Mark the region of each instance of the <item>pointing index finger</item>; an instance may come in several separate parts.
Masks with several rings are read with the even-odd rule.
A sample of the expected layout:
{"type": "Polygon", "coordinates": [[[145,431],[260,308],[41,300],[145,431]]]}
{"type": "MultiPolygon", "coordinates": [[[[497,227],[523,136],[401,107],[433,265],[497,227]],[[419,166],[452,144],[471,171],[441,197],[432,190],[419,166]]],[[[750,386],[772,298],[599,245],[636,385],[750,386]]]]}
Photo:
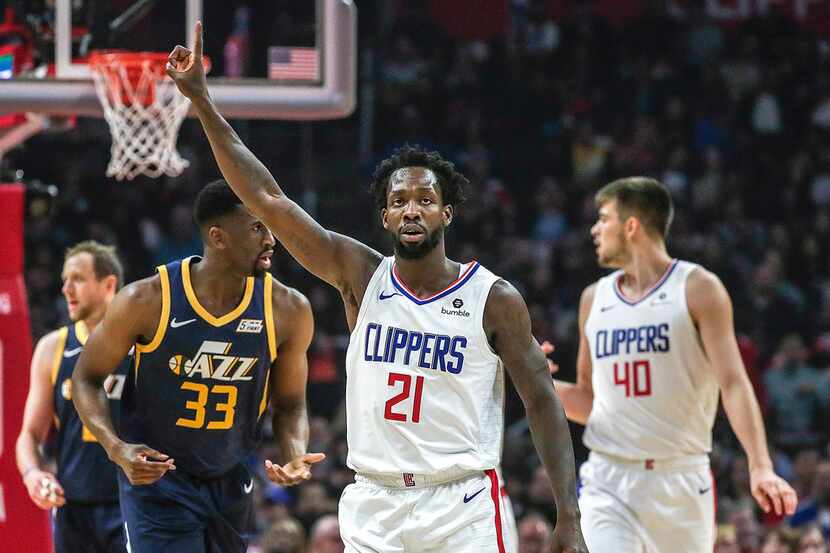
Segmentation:
{"type": "Polygon", "coordinates": [[[201,62],[202,58],[203,48],[202,25],[201,21],[197,21],[195,28],[194,53],[194,62],[201,62]]]}

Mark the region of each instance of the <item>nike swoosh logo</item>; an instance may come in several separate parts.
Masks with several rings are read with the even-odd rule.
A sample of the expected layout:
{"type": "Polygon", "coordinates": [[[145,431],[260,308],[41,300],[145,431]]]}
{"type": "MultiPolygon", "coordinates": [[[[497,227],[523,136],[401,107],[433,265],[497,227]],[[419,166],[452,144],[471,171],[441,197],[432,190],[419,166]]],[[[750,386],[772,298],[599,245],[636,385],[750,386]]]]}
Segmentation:
{"type": "Polygon", "coordinates": [[[379,296],[379,300],[385,300],[395,296],[400,296],[401,294],[397,292],[394,292],[390,294],[386,295],[385,295],[383,291],[382,291],[379,296]]]}
{"type": "Polygon", "coordinates": [[[464,500],[463,498],[464,503],[467,503],[471,501],[478,495],[486,489],[487,488],[481,488],[481,489],[474,493],[473,495],[469,496],[465,493],[464,500]]]}
{"type": "Polygon", "coordinates": [[[78,347],[71,350],[68,350],[64,351],[63,356],[66,358],[70,358],[76,356],[82,352],[83,348],[84,347],[78,347]]]}
{"type": "Polygon", "coordinates": [[[607,306],[604,306],[600,308],[601,313],[602,312],[605,312],[614,308],[617,305],[611,305],[607,306]]]}
{"type": "Polygon", "coordinates": [[[198,319],[192,319],[184,321],[176,321],[175,317],[171,320],[170,327],[172,328],[176,328],[184,326],[196,321],[198,319]]]}
{"type": "Polygon", "coordinates": [[[700,495],[702,495],[708,492],[711,488],[711,486],[701,489],[698,490],[700,495]]]}
{"type": "Polygon", "coordinates": [[[249,494],[252,490],[253,486],[253,479],[250,479],[252,480],[248,483],[249,484],[243,485],[243,490],[245,494],[249,494]]]}

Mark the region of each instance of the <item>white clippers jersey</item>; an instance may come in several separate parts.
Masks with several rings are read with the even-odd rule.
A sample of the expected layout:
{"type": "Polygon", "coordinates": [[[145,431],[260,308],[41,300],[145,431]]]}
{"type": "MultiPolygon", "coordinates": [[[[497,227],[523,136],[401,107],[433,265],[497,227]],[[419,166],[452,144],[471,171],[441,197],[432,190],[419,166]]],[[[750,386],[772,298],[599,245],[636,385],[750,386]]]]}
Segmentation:
{"type": "Polygon", "coordinates": [[[504,377],[500,358],[490,349],[483,327],[483,314],[490,288],[499,278],[474,261],[462,267],[460,277],[443,291],[422,300],[411,294],[397,276],[392,257],[382,260],[368,284],[350,340],[347,355],[347,414],[348,466],[359,473],[394,474],[408,473],[430,475],[446,471],[483,470],[494,468],[500,461],[503,426],[504,377]]]}
{"type": "Polygon", "coordinates": [[[711,448],[711,431],[717,408],[719,389],[714,372],[702,348],[699,337],[687,307],[685,287],[688,275],[697,265],[675,259],[664,275],[640,301],[634,302],[624,297],[618,286],[622,271],[616,271],[598,282],[592,307],[584,330],[590,347],[592,364],[593,406],[584,436],[584,443],[594,451],[633,460],[674,458],[682,456],[708,453],[711,448]]]}

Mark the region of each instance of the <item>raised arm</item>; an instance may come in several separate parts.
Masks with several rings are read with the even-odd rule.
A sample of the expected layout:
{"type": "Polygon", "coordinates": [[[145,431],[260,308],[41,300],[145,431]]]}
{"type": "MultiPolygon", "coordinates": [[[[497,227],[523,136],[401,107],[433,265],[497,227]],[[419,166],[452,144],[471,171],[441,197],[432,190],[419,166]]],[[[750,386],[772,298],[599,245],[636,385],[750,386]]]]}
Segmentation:
{"type": "Polygon", "coordinates": [[[63,490],[52,473],[44,470],[42,457],[39,448],[46,438],[52,423],[54,412],[53,387],[52,376],[60,363],[67,332],[63,329],[48,334],[38,341],[31,362],[29,389],[24,410],[22,427],[16,443],[16,456],[17,466],[31,499],[39,508],[46,509],[62,506],[65,502],[63,490]],[[43,485],[45,480],[54,487],[55,494],[48,494],[49,488],[43,485]]]}
{"type": "Polygon", "coordinates": [[[308,270],[323,280],[343,291],[354,291],[362,298],[362,291],[380,261],[381,255],[362,243],[325,229],[297,204],[285,195],[269,171],[243,143],[233,129],[217,110],[210,97],[202,64],[202,24],[197,22],[195,43],[193,51],[177,45],[170,55],[167,72],[173,78],[181,92],[190,99],[204,129],[219,167],[225,179],[252,213],[265,223],[294,258],[308,270]]]}
{"type": "Polygon", "coordinates": [[[104,448],[111,460],[121,466],[132,484],[150,484],[175,467],[173,460],[166,455],[141,444],[130,444],[121,440],[115,431],[104,387],[105,378],[113,373],[128,354],[131,347],[145,337],[154,337],[157,323],[161,318],[161,288],[159,276],[128,285],[117,294],[108,308],[104,318],[89,337],[74,369],[72,378],[73,400],[77,411],[84,424],[104,448]]]}
{"type": "Polygon", "coordinates": [[[321,453],[307,454],[309,434],[306,397],[307,376],[308,370],[307,354],[314,332],[314,320],[309,302],[303,295],[292,289],[284,288],[280,291],[275,290],[275,317],[282,321],[280,328],[284,329],[285,335],[279,344],[277,357],[271,370],[271,403],[273,410],[273,428],[280,453],[282,466],[266,459],[266,473],[271,480],[280,485],[295,485],[311,477],[311,464],[324,460],[325,456],[321,453]]]}
{"type": "Polygon", "coordinates": [[[593,303],[594,294],[596,285],[592,284],[583,291],[580,300],[578,323],[579,327],[579,343],[577,361],[577,376],[575,384],[556,379],[554,381],[556,391],[560,398],[568,420],[585,425],[592,409],[593,398],[592,379],[592,365],[589,346],[585,333],[585,325],[593,303]]]}
{"type": "Polygon", "coordinates": [[[719,384],[724,408],[731,425],[746,453],[749,463],[752,494],[765,512],[774,511],[777,515],[794,513],[797,502],[796,493],[788,483],[774,473],[760,409],[742,360],[734,333],[732,304],[727,291],[719,279],[712,273],[699,268],[689,275],[686,289],[687,301],[691,315],[697,326],[703,347],[712,366],[719,384]]]}
{"type": "Polygon", "coordinates": [[[555,392],[540,346],[532,336],[530,317],[526,304],[517,290],[504,280],[493,285],[485,307],[484,326],[491,344],[503,362],[525,406],[534,444],[552,484],[557,511],[554,552],[580,553],[588,552],[580,530],[580,515],[576,495],[575,464],[571,437],[562,406],[555,392]]]}

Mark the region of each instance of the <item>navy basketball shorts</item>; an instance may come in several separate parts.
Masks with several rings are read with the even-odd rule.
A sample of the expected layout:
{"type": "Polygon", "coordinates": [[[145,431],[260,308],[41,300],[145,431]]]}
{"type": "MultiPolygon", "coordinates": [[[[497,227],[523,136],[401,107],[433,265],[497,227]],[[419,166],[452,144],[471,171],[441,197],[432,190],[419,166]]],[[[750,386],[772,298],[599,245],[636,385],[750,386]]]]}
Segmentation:
{"type": "Polygon", "coordinates": [[[133,553],[157,553],[169,551],[179,553],[245,553],[253,521],[253,483],[251,474],[243,465],[239,465],[227,474],[213,479],[203,479],[188,474],[180,469],[168,472],[158,481],[150,485],[132,486],[120,469],[118,474],[121,508],[124,518],[128,552],[133,553]]]}
{"type": "Polygon", "coordinates": [[[122,515],[117,502],[107,503],[93,503],[67,502],[64,506],[54,510],[53,522],[55,553],[125,553],[126,549],[122,515]]]}

